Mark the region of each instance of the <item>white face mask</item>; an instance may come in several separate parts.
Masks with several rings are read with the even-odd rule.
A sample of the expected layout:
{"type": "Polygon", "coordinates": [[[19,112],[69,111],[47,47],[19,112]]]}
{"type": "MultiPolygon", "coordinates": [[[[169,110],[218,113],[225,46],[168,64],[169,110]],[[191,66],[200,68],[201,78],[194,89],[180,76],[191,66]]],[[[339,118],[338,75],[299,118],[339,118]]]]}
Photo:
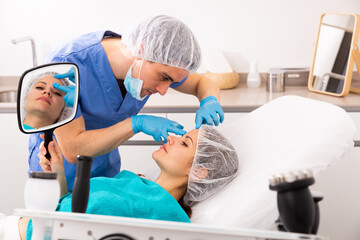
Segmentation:
{"type": "Polygon", "coordinates": [[[124,85],[126,89],[130,94],[131,96],[140,101],[142,101],[144,100],[146,96],[142,97],[140,95],[142,89],[143,83],[143,82],[140,78],[140,74],[143,63],[143,60],[142,60],[139,72],[139,78],[133,78],[132,75],[132,69],[135,62],[134,60],[134,62],[130,68],[124,80],[124,85]]]}

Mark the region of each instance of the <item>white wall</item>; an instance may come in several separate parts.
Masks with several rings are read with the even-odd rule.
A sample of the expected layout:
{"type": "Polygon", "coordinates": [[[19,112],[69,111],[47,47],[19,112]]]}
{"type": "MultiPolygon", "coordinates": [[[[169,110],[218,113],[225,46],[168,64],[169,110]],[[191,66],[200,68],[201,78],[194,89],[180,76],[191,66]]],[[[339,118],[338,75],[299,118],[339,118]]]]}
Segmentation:
{"type": "Polygon", "coordinates": [[[360,14],[360,0],[210,0],[184,0],[180,1],[158,0],[102,0],[0,0],[0,75],[19,75],[32,66],[31,48],[29,42],[13,45],[10,39],[29,35],[33,37],[37,44],[37,53],[39,62],[51,48],[64,41],[86,32],[103,29],[108,29],[121,33],[125,27],[136,19],[145,15],[160,14],[173,15],[188,24],[198,38],[204,48],[208,46],[217,47],[223,51],[234,70],[247,73],[250,61],[256,61],[260,71],[266,71],[271,67],[308,67],[312,63],[313,45],[321,12],[352,12],[360,14]]]}

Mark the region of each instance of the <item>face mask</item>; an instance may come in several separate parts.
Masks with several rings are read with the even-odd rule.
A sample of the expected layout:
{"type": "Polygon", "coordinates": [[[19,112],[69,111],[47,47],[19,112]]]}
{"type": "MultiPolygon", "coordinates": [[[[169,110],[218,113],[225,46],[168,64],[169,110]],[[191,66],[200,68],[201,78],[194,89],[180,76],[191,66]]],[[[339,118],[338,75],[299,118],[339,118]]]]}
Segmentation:
{"type": "Polygon", "coordinates": [[[143,82],[140,78],[140,74],[143,62],[144,61],[142,61],[139,72],[139,78],[133,78],[132,75],[132,69],[134,64],[131,66],[124,80],[124,85],[126,89],[131,95],[133,97],[136,99],[141,101],[145,99],[146,96],[142,97],[140,95],[143,83],[143,82]]]}

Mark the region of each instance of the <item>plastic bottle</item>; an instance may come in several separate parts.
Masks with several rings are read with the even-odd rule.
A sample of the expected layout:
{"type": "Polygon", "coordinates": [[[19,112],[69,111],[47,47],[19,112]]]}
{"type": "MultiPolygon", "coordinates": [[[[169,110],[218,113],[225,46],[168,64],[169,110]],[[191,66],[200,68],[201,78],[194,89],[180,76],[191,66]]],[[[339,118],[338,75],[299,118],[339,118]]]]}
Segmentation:
{"type": "Polygon", "coordinates": [[[250,71],[247,77],[247,85],[249,88],[253,88],[260,87],[261,83],[261,80],[259,72],[257,70],[257,64],[255,62],[251,62],[250,65],[250,71]]]}
{"type": "MultiPolygon", "coordinates": [[[[30,175],[25,185],[24,196],[25,203],[25,207],[30,210],[51,211],[55,211],[56,207],[57,207],[60,195],[60,187],[59,182],[57,179],[57,174],[48,172],[30,172],[30,175]]],[[[33,228],[32,239],[51,239],[52,226],[45,223],[47,222],[41,218],[34,217],[32,220],[33,228]]]]}

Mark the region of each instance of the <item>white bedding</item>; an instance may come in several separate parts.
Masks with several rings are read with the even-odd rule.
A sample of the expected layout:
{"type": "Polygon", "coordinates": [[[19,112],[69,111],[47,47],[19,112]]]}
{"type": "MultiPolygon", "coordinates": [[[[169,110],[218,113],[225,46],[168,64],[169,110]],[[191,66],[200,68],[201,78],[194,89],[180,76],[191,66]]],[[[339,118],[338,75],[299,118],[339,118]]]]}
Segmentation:
{"type": "Polygon", "coordinates": [[[310,168],[315,173],[315,180],[317,174],[338,161],[353,149],[353,141],[356,131],[355,126],[348,114],[342,109],[334,105],[301,97],[291,96],[284,96],[265,104],[242,118],[236,120],[224,127],[220,127],[221,131],[233,144],[238,154],[241,168],[239,176],[235,179],[220,192],[193,207],[193,215],[190,221],[197,223],[237,227],[267,229],[275,229],[274,222],[278,216],[276,201],[276,192],[269,190],[268,177],[272,174],[283,172],[288,170],[310,168]]]}

